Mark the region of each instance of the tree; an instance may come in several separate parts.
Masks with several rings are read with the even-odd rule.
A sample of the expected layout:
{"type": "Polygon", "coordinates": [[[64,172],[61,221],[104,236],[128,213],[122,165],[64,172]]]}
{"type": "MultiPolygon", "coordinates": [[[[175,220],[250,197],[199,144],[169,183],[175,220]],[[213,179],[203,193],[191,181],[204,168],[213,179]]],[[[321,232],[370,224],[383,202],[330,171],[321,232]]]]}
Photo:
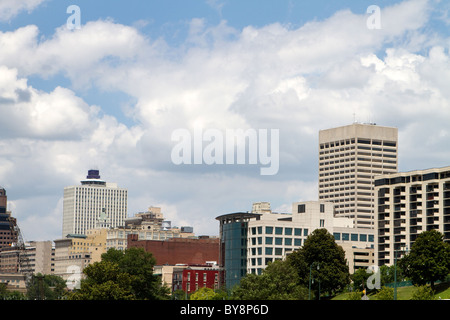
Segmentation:
{"type": "Polygon", "coordinates": [[[61,299],[65,292],[66,284],[63,278],[53,275],[43,275],[39,273],[32,276],[29,283],[27,294],[28,299],[33,300],[56,300],[61,299]]]}
{"type": "Polygon", "coordinates": [[[387,287],[383,286],[376,296],[377,300],[394,300],[394,289],[389,287],[387,287]]]}
{"type": "Polygon", "coordinates": [[[361,291],[365,288],[366,288],[367,279],[371,276],[372,273],[367,273],[367,271],[365,269],[361,268],[357,270],[356,270],[354,274],[351,277],[351,279],[353,283],[353,289],[356,290],[361,291]]]}
{"type": "Polygon", "coordinates": [[[350,276],[349,271],[345,257],[345,253],[341,246],[337,245],[333,236],[325,229],[316,229],[306,239],[303,247],[289,255],[288,260],[291,265],[295,267],[299,278],[304,286],[309,286],[311,282],[311,289],[315,291],[316,300],[320,297],[320,292],[328,292],[332,294],[337,291],[340,291],[350,284],[350,276]]]}
{"type": "Polygon", "coordinates": [[[434,293],[434,292],[431,288],[426,285],[421,285],[423,286],[416,286],[412,295],[411,300],[435,300],[434,293]]]}
{"type": "Polygon", "coordinates": [[[109,261],[117,264],[120,270],[130,275],[132,291],[136,299],[144,300],[145,299],[153,300],[158,299],[168,299],[169,290],[164,286],[162,286],[160,277],[153,274],[153,268],[156,262],[152,254],[147,252],[142,248],[130,248],[124,251],[119,250],[112,248],[106,253],[102,255],[102,261],[109,261]]]}
{"type": "Polygon", "coordinates": [[[399,260],[399,264],[406,276],[416,285],[424,285],[429,281],[431,284],[431,288],[434,292],[434,283],[439,280],[444,280],[450,271],[450,245],[443,241],[443,234],[436,230],[430,230],[421,233],[417,238],[411,248],[411,251],[406,256],[399,260]]]}
{"type": "Polygon", "coordinates": [[[213,289],[205,287],[201,287],[203,288],[200,288],[196,291],[190,295],[190,300],[214,300],[215,293],[213,289]]]}
{"type": "Polygon", "coordinates": [[[277,260],[267,266],[261,275],[252,274],[248,274],[243,278],[241,280],[239,286],[233,289],[232,294],[232,299],[241,300],[302,300],[307,298],[307,289],[299,284],[298,278],[295,269],[286,261],[277,260]]]}
{"type": "Polygon", "coordinates": [[[109,261],[103,261],[103,260],[87,266],[83,271],[87,278],[82,280],[80,289],[68,295],[68,300],[130,300],[134,299],[131,284],[131,277],[128,273],[122,272],[117,264],[109,261]]]}
{"type": "Polygon", "coordinates": [[[146,300],[167,299],[169,291],[166,287],[161,285],[160,277],[153,275],[153,268],[155,261],[151,253],[147,253],[143,248],[131,248],[124,251],[113,249],[102,255],[102,260],[86,267],[83,271],[87,278],[81,281],[81,288],[68,296],[69,299],[84,300],[129,300],[133,299],[146,300]]]}

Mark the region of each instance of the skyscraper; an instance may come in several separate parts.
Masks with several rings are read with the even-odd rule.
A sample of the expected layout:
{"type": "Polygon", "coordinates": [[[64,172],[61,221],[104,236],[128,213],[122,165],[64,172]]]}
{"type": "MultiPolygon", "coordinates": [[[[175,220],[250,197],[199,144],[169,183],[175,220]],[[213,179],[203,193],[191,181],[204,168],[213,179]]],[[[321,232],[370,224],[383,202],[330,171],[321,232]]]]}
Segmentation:
{"type": "Polygon", "coordinates": [[[17,232],[13,229],[16,225],[16,219],[11,216],[11,212],[7,212],[7,199],[6,190],[0,186],[0,252],[3,247],[9,248],[11,245],[17,241],[17,232]]]}
{"type": "Polygon", "coordinates": [[[100,178],[99,170],[89,170],[86,179],[81,181],[81,185],[77,186],[69,186],[64,188],[63,211],[63,223],[62,234],[64,238],[69,234],[86,234],[87,230],[95,228],[103,224],[106,220],[109,226],[116,227],[124,225],[124,221],[127,217],[127,189],[118,187],[116,183],[108,183],[100,178]]]}
{"type": "Polygon", "coordinates": [[[341,127],[319,131],[319,200],[335,202],[336,217],[353,217],[357,228],[374,228],[374,176],[381,174],[397,173],[398,128],[378,126],[374,124],[367,124],[353,123],[353,124],[341,127]]]}

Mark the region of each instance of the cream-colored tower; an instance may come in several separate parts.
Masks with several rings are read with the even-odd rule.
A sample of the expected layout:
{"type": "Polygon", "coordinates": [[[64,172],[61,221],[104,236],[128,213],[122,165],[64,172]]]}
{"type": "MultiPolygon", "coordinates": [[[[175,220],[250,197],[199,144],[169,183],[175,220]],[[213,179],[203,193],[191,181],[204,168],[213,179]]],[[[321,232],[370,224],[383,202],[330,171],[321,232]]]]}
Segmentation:
{"type": "Polygon", "coordinates": [[[356,228],[374,228],[374,177],[381,174],[396,173],[398,166],[397,160],[398,150],[398,128],[378,126],[374,124],[367,124],[353,123],[353,124],[341,127],[319,131],[319,200],[335,202],[336,217],[347,217],[354,218],[356,228]]]}
{"type": "Polygon", "coordinates": [[[98,170],[90,170],[86,179],[81,181],[81,185],[77,186],[69,186],[64,188],[63,211],[63,229],[62,235],[64,239],[69,234],[85,235],[87,230],[99,227],[99,222],[107,222],[109,227],[116,227],[124,225],[124,222],[127,217],[127,189],[118,187],[116,183],[108,183],[100,179],[98,170]]]}

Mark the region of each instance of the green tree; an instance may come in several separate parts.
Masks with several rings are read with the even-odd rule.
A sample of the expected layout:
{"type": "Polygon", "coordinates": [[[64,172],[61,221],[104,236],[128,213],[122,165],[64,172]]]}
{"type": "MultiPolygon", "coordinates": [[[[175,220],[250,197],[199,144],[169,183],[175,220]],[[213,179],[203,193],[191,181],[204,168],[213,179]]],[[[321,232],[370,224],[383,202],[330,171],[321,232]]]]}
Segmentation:
{"type": "Polygon", "coordinates": [[[103,261],[92,263],[85,268],[82,272],[86,275],[86,279],[81,280],[81,284],[80,289],[75,291],[66,297],[70,300],[130,300],[134,299],[131,284],[131,277],[128,273],[122,272],[117,264],[109,261],[103,261]]]}
{"type": "Polygon", "coordinates": [[[367,273],[367,271],[363,268],[359,268],[361,269],[356,270],[354,274],[350,276],[353,283],[353,289],[356,290],[361,291],[365,288],[366,288],[367,279],[373,274],[371,273],[367,273]]]}
{"type": "Polygon", "coordinates": [[[288,260],[292,266],[296,269],[297,273],[302,285],[309,286],[311,278],[311,289],[315,291],[315,298],[319,299],[319,292],[327,292],[331,294],[344,289],[350,282],[350,276],[349,271],[345,257],[345,253],[341,246],[337,245],[333,236],[325,229],[316,229],[306,239],[303,247],[289,255],[288,260]]]}
{"type": "Polygon", "coordinates": [[[43,275],[39,273],[32,276],[30,280],[27,292],[27,298],[31,300],[57,300],[62,298],[65,292],[66,283],[61,277],[53,275],[43,275]]]}
{"type": "Polygon", "coordinates": [[[106,253],[102,255],[102,261],[109,261],[117,264],[121,272],[128,273],[131,277],[131,283],[132,291],[136,299],[143,300],[147,299],[151,300],[160,299],[167,299],[169,294],[169,290],[166,286],[162,286],[160,277],[153,274],[153,268],[156,262],[152,254],[147,252],[142,248],[130,248],[123,251],[115,249],[111,249],[106,253]]]}
{"type": "Polygon", "coordinates": [[[380,289],[376,296],[377,300],[394,300],[394,289],[389,287],[385,287],[385,286],[380,289]]]}
{"type": "Polygon", "coordinates": [[[299,284],[298,278],[295,269],[286,261],[277,260],[267,266],[261,275],[251,274],[247,274],[240,282],[239,286],[233,289],[232,294],[232,299],[241,300],[300,300],[307,299],[307,289],[299,284]]]}
{"type": "Polygon", "coordinates": [[[215,293],[213,289],[205,287],[202,287],[197,290],[190,295],[190,300],[214,300],[215,293]]]}
{"type": "Polygon", "coordinates": [[[443,240],[443,234],[435,230],[430,230],[421,233],[417,238],[411,248],[411,250],[406,256],[399,260],[399,265],[403,270],[405,275],[416,285],[424,285],[429,281],[431,284],[431,288],[434,292],[434,283],[439,280],[444,280],[450,271],[450,245],[443,240]]]}
{"type": "Polygon", "coordinates": [[[133,299],[142,300],[168,299],[169,289],[161,284],[160,277],[153,275],[153,268],[155,261],[151,253],[147,253],[143,248],[131,248],[123,251],[115,249],[111,249],[106,253],[102,255],[102,260],[86,267],[83,272],[87,277],[81,281],[81,287],[73,293],[68,295],[68,299],[85,300],[129,300],[133,299]]]}
{"type": "Polygon", "coordinates": [[[435,300],[434,293],[434,292],[431,287],[430,287],[426,285],[421,285],[423,286],[416,286],[412,295],[411,300],[435,300]]]}

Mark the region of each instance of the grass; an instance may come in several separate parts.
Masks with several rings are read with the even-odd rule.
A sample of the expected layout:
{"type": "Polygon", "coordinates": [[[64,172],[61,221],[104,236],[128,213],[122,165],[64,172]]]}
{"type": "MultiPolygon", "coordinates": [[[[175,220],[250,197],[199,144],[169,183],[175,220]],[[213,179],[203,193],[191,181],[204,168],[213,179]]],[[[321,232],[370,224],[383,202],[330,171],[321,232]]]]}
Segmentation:
{"type": "MultiPolygon", "coordinates": [[[[450,299],[450,281],[445,283],[440,283],[435,285],[435,291],[436,289],[435,298],[437,299],[441,298],[442,299],[450,299]]],[[[397,300],[410,300],[414,292],[415,286],[409,286],[407,287],[401,287],[397,288],[397,300]]],[[[342,293],[332,298],[331,300],[346,300],[351,293],[342,293]]],[[[369,295],[370,300],[376,300],[376,295],[372,294],[369,295]]]]}

